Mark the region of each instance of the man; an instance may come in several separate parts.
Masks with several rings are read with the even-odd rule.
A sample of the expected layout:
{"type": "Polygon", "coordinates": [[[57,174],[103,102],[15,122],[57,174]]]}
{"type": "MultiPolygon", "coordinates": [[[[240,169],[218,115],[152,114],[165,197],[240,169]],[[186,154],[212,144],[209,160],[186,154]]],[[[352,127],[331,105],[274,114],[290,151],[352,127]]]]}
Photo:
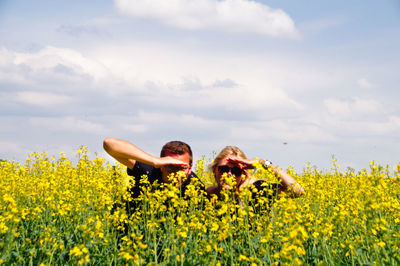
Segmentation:
{"type": "MultiPolygon", "coordinates": [[[[127,173],[135,178],[135,185],[130,191],[133,198],[137,198],[140,194],[140,180],[143,175],[147,176],[148,180],[151,184],[158,180],[159,185],[161,182],[168,183],[172,181],[170,178],[179,178],[178,172],[182,171],[187,179],[177,183],[179,184],[183,195],[193,177],[197,177],[191,170],[193,161],[192,152],[189,145],[180,141],[172,141],[165,144],[161,151],[160,157],[153,156],[143,151],[131,143],[123,140],[108,137],[103,141],[103,146],[106,151],[119,162],[127,166],[127,173]]],[[[200,189],[204,191],[204,186],[201,185],[200,189]]]]}

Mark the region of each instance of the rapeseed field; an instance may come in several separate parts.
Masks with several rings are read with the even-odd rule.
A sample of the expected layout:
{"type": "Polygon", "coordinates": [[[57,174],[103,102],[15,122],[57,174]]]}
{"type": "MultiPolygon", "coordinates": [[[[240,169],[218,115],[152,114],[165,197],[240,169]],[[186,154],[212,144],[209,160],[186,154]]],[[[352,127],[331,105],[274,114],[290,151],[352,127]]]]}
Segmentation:
{"type": "MultiPolygon", "coordinates": [[[[300,198],[291,198],[289,194],[280,196],[271,203],[267,200],[252,204],[250,191],[243,191],[242,196],[226,189],[221,200],[210,198],[190,184],[184,196],[175,185],[153,184],[161,188],[154,191],[144,176],[141,181],[143,189],[140,199],[131,199],[126,192],[126,186],[133,185],[126,174],[126,167],[109,164],[102,158],[89,159],[86,147],[81,147],[77,152],[77,164],[63,154],[56,158],[50,158],[44,153],[32,153],[23,165],[14,161],[0,162],[0,264],[31,265],[52,265],[56,264],[81,265],[138,265],[142,264],[179,265],[292,265],[310,264],[315,265],[355,264],[360,265],[400,265],[400,166],[394,171],[371,162],[367,169],[340,171],[335,161],[330,171],[321,171],[308,165],[299,173],[290,168],[286,170],[304,187],[306,193],[300,198]],[[125,203],[131,201],[138,201],[136,210],[132,213],[126,212],[125,203]]],[[[212,174],[207,171],[208,160],[203,158],[195,163],[195,171],[206,186],[212,185],[212,174]]],[[[270,172],[258,168],[253,174],[257,177],[273,183],[278,181],[270,172]]]]}

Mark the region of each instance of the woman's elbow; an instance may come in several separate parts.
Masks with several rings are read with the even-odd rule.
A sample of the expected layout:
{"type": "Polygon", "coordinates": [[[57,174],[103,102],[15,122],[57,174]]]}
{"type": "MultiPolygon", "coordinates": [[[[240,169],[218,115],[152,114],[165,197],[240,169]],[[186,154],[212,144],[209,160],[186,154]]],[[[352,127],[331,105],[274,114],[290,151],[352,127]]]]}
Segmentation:
{"type": "Polygon", "coordinates": [[[294,191],[297,198],[298,197],[302,196],[306,193],[305,192],[304,188],[299,185],[294,187],[294,191]]]}

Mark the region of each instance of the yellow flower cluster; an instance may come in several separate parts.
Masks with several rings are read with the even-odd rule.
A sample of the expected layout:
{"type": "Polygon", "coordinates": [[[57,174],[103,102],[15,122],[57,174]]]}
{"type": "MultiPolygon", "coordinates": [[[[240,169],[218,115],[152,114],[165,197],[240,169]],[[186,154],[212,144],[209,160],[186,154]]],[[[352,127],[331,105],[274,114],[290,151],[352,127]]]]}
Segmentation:
{"type": "Polygon", "coordinates": [[[74,260],[74,259],[78,261],[78,265],[80,265],[90,261],[89,256],[89,252],[87,248],[81,244],[82,245],[76,246],[70,250],[70,255],[72,256],[72,260],[74,260]]]}
{"type": "MultiPolygon", "coordinates": [[[[193,180],[184,193],[176,183],[166,184],[150,184],[145,176],[139,181],[142,188],[139,198],[134,199],[126,191],[126,186],[134,185],[126,174],[125,167],[110,165],[102,158],[89,159],[86,147],[80,147],[75,162],[62,154],[57,158],[50,158],[44,153],[32,153],[23,165],[13,161],[0,162],[0,263],[44,265],[61,264],[175,264],[250,265],[273,264],[400,264],[400,165],[395,172],[371,162],[368,169],[340,171],[336,161],[330,171],[321,171],[308,165],[299,174],[291,168],[287,170],[307,191],[301,198],[292,198],[290,191],[277,197],[268,185],[262,193],[252,187],[238,191],[225,189],[220,198],[207,196],[196,183],[201,182],[207,186],[212,184],[213,178],[207,167],[208,163],[205,157],[196,162],[195,170],[200,180],[193,180]],[[132,212],[125,207],[130,204],[135,207],[132,212]]],[[[266,184],[278,182],[275,175],[255,164],[254,177],[265,180],[266,184]]],[[[226,182],[234,186],[234,181],[226,177],[226,182]]]]}

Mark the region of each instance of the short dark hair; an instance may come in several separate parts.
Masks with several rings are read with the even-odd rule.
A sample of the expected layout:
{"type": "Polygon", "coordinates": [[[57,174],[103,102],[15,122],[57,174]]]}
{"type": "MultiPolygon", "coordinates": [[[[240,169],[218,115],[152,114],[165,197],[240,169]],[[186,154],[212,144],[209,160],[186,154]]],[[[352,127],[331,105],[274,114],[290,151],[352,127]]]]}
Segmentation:
{"type": "Polygon", "coordinates": [[[189,153],[190,165],[192,165],[193,157],[192,151],[189,145],[181,141],[170,141],[163,146],[161,150],[160,157],[165,157],[167,152],[180,155],[185,154],[187,151],[188,155],[189,153]]]}

